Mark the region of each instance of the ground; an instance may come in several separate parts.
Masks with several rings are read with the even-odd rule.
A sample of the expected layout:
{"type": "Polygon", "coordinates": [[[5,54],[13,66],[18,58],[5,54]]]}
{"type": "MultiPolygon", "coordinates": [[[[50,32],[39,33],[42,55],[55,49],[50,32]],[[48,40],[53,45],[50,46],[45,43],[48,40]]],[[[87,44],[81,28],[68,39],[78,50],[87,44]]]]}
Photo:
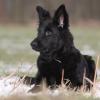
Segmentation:
{"type": "MultiPolygon", "coordinates": [[[[1,78],[0,76],[0,100],[3,100],[3,99],[4,95],[1,95],[1,94],[5,94],[7,97],[6,93],[12,92],[14,82],[11,81],[17,78],[13,77],[10,77],[10,80],[8,76],[12,74],[16,76],[28,75],[33,76],[35,75],[36,71],[36,61],[38,54],[38,53],[32,50],[30,44],[30,43],[36,35],[37,33],[36,28],[37,30],[36,25],[18,26],[20,25],[0,25],[0,74],[1,78]],[[3,88],[3,93],[2,91],[3,88]],[[9,83],[10,81],[10,85],[9,83]],[[12,82],[12,86],[11,84],[12,82]],[[9,90],[10,88],[10,91],[9,90]]],[[[96,62],[98,56],[100,52],[100,31],[100,27],[99,29],[100,24],[91,23],[91,24],[84,23],[82,24],[75,24],[71,25],[70,29],[73,35],[74,35],[74,39],[76,47],[80,49],[82,53],[92,55],[96,62]]],[[[41,98],[48,100],[53,97],[48,98],[50,97],[47,96],[43,97],[42,95],[33,97],[34,96],[30,97],[25,94],[24,93],[22,97],[18,94],[13,94],[13,96],[11,95],[9,95],[9,97],[5,99],[4,100],[17,100],[18,97],[18,100],[22,100],[24,100],[20,98],[27,98],[29,97],[29,100],[33,100],[36,98],[38,100],[41,98]],[[15,98],[16,96],[16,99],[12,99],[15,98]],[[33,99],[31,98],[35,98],[33,99]]],[[[73,92],[71,96],[64,97],[63,95],[60,97],[65,99],[65,98],[69,99],[69,98],[73,100],[72,97],[77,99],[77,97],[82,98],[78,100],[83,100],[84,100],[84,98],[88,100],[93,100],[90,98],[92,98],[91,96],[87,98],[87,97],[81,94],[82,95],[74,96],[77,95],[77,94],[73,95],[73,94],[73,92]]],[[[22,92],[23,93],[23,91],[19,91],[25,89],[25,91],[24,92],[28,90],[30,87],[31,86],[25,86],[25,88],[23,84],[21,84],[21,88],[18,89],[21,89],[17,91],[18,93],[22,92]]],[[[98,91],[100,87],[98,82],[100,78],[100,72],[98,69],[98,78],[97,83],[98,87],[97,91],[98,91]]],[[[59,98],[59,94],[58,96],[53,98],[54,99],[55,99],[59,98]]],[[[100,90],[99,92],[95,92],[99,95],[100,90]]],[[[99,64],[100,66],[100,61],[99,64]]],[[[20,87],[19,85],[18,87],[20,87]]],[[[99,67],[98,68],[99,70],[99,67]]]]}
{"type": "Polygon", "coordinates": [[[79,91],[75,92],[71,90],[72,91],[67,90],[64,85],[63,85],[57,89],[53,91],[51,91],[44,86],[42,90],[43,91],[41,91],[37,93],[28,93],[28,90],[34,86],[35,85],[27,85],[23,84],[23,83],[22,79],[21,81],[19,77],[15,76],[11,76],[7,77],[2,77],[0,80],[0,100],[36,100],[37,97],[37,100],[41,100],[41,97],[46,100],[48,99],[48,100],[50,99],[51,100],[51,97],[54,100],[58,99],[57,98],[65,100],[65,99],[67,100],[71,99],[69,100],[73,100],[74,97],[74,100],[90,100],[100,98],[100,83],[98,82],[97,81],[94,89],[95,90],[90,91],[92,92],[87,92],[79,91]]]}

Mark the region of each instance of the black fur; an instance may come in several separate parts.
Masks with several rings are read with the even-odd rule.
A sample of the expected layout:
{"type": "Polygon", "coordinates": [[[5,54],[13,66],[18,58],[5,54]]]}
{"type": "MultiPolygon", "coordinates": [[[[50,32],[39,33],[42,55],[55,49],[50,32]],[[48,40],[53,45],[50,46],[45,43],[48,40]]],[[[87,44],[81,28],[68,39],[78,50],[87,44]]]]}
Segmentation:
{"type": "MultiPolygon", "coordinates": [[[[69,30],[69,18],[66,10],[64,5],[61,5],[55,12],[54,16],[52,18],[50,15],[48,11],[39,6],[38,5],[37,10],[39,17],[39,23],[38,34],[37,36],[31,43],[32,48],[37,51],[40,52],[37,62],[38,71],[35,80],[35,85],[39,85],[41,83],[42,79],[46,79],[46,82],[48,86],[60,85],[61,84],[62,70],[63,68],[64,70],[64,83],[66,83],[66,79],[69,79],[71,83],[70,87],[81,87],[83,84],[83,78],[85,70],[86,70],[86,77],[93,81],[94,77],[95,65],[95,63],[90,56],[86,55],[82,55],[79,50],[75,47],[73,40],[73,37],[70,31],[69,30]]],[[[86,82],[86,85],[89,90],[91,86],[89,82],[86,82]]]]}

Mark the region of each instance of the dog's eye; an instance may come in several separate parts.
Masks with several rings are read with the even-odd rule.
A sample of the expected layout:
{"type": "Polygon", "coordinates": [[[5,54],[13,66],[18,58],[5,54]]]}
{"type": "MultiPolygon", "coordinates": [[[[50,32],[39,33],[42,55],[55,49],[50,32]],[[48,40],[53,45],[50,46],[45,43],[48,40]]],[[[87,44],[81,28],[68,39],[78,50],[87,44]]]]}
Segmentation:
{"type": "Polygon", "coordinates": [[[44,34],[47,36],[51,36],[52,34],[52,32],[48,31],[44,34]]]}

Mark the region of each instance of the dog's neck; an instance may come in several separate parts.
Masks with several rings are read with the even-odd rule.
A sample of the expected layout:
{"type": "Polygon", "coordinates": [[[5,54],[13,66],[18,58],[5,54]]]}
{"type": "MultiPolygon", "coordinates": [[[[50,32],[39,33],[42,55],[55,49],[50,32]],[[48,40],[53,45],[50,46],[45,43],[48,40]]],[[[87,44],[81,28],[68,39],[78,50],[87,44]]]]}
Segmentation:
{"type": "Polygon", "coordinates": [[[73,45],[71,46],[70,47],[70,48],[63,47],[63,48],[59,50],[57,54],[57,58],[55,58],[55,62],[56,61],[60,63],[64,63],[63,62],[66,57],[67,60],[70,55],[70,53],[74,52],[75,46],[73,45]]]}

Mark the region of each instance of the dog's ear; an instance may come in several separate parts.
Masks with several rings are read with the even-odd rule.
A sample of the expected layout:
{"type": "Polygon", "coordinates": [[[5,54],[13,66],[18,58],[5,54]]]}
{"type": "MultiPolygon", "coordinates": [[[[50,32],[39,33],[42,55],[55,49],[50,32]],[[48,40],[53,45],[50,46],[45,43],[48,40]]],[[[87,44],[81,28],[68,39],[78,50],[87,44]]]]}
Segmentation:
{"type": "Polygon", "coordinates": [[[47,19],[50,18],[50,15],[48,11],[39,6],[37,6],[36,9],[38,13],[39,17],[39,21],[42,22],[47,19]]]}
{"type": "Polygon", "coordinates": [[[54,15],[53,21],[54,19],[54,25],[55,23],[58,27],[67,28],[68,28],[69,24],[69,19],[66,9],[64,5],[61,5],[56,11],[54,15]]]}

